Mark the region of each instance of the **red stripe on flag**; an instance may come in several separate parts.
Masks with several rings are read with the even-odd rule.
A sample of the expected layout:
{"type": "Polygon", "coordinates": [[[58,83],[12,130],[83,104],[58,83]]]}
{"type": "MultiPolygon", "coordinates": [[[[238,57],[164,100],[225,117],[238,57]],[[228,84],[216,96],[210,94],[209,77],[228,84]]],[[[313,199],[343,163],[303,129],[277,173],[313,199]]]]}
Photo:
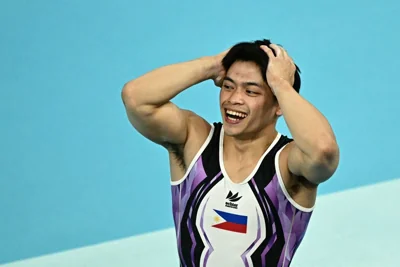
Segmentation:
{"type": "Polygon", "coordinates": [[[242,224],[238,224],[229,222],[223,222],[225,223],[216,224],[218,225],[213,225],[213,227],[217,228],[234,232],[242,233],[246,233],[247,231],[247,226],[242,224]]]}

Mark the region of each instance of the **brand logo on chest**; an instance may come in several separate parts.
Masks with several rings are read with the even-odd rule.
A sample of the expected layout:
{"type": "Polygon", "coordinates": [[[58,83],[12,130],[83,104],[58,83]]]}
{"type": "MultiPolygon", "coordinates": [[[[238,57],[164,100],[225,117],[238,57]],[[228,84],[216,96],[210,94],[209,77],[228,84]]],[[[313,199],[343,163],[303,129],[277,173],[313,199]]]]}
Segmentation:
{"type": "Polygon", "coordinates": [[[227,200],[229,200],[225,202],[225,206],[229,208],[237,209],[238,207],[238,202],[242,197],[243,196],[239,196],[239,193],[233,194],[230,190],[228,194],[226,197],[227,200]]]}

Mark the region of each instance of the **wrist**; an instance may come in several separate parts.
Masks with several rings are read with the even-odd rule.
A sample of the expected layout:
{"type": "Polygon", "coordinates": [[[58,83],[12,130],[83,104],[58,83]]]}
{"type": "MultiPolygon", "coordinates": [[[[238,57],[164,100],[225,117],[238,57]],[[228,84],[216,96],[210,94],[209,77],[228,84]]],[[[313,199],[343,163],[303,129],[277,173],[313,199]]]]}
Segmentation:
{"type": "Polygon", "coordinates": [[[212,56],[207,56],[199,59],[202,65],[204,75],[204,79],[207,80],[211,79],[215,79],[223,69],[222,64],[216,57],[212,56]]]}
{"type": "Polygon", "coordinates": [[[280,78],[278,78],[273,80],[272,80],[268,82],[273,93],[276,95],[280,92],[283,91],[290,90],[294,90],[292,86],[290,85],[288,81],[280,78]]]}

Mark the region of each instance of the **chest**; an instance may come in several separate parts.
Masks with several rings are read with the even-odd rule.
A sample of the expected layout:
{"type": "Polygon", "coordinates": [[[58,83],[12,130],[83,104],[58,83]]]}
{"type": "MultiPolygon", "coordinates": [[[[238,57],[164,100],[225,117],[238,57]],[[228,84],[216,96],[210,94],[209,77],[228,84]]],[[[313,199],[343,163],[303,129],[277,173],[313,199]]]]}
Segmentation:
{"type": "Polygon", "coordinates": [[[232,182],[237,183],[241,183],[247,180],[250,176],[254,175],[257,166],[257,162],[241,162],[225,160],[223,163],[224,170],[226,175],[232,182]]]}
{"type": "Polygon", "coordinates": [[[265,223],[262,211],[254,193],[248,184],[237,185],[232,183],[224,178],[209,191],[202,203],[200,209],[202,216],[198,216],[203,219],[198,221],[199,226],[204,230],[214,248],[226,248],[227,242],[233,246],[229,249],[237,250],[238,253],[246,250],[257,238],[260,233],[265,231],[265,223]]]}

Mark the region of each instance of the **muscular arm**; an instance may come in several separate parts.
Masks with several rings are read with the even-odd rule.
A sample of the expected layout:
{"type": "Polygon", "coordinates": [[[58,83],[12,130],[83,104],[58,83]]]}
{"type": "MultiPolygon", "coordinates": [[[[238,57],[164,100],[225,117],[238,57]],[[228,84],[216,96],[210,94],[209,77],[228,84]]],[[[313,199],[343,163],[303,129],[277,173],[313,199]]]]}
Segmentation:
{"type": "Polygon", "coordinates": [[[181,109],[170,101],[174,97],[191,86],[206,80],[212,78],[216,70],[215,58],[211,57],[205,57],[196,60],[170,65],[159,68],[125,84],[122,91],[122,98],[129,120],[135,129],[147,138],[156,143],[164,145],[183,145],[187,140],[189,121],[199,121],[197,120],[192,120],[194,113],[181,109]]]}
{"type": "Polygon", "coordinates": [[[281,112],[293,137],[294,141],[286,147],[283,154],[288,156],[283,157],[288,170],[291,175],[303,177],[313,184],[317,185],[325,181],[331,177],[337,168],[339,160],[339,149],[334,134],[328,121],[315,107],[296,92],[292,86],[296,69],[294,62],[283,48],[273,44],[269,46],[260,46],[267,54],[269,58],[269,62],[266,75],[267,75],[268,82],[278,101],[281,112]],[[274,54],[271,48],[275,50],[274,54]]]}
{"type": "Polygon", "coordinates": [[[304,177],[312,183],[319,184],[325,181],[331,177],[337,168],[339,160],[339,149],[334,134],[328,121],[315,107],[296,92],[288,82],[282,81],[276,89],[275,94],[277,98],[284,118],[294,140],[292,144],[288,145],[289,150],[287,160],[287,164],[290,172],[295,175],[304,177]]]}

